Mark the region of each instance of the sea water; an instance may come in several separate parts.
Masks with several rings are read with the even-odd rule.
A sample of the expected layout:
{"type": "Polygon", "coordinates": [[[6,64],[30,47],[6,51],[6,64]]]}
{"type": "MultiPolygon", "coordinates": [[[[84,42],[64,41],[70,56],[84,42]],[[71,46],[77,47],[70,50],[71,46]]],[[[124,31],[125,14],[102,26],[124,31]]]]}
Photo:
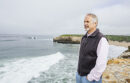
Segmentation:
{"type": "MultiPolygon", "coordinates": [[[[77,67],[79,52],[80,45],[78,44],[64,44],[53,42],[53,36],[47,35],[13,35],[1,34],[0,37],[0,83],[75,83],[75,76],[77,69],[77,67]]],[[[118,57],[123,51],[127,50],[127,48],[119,46],[110,45],[109,51],[108,58],[118,57]]]]}

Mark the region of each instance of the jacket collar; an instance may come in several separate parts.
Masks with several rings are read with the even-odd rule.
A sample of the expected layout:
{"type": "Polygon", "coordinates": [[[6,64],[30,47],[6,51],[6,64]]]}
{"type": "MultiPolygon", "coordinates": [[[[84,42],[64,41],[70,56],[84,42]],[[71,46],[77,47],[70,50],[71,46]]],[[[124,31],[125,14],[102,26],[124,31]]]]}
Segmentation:
{"type": "MultiPolygon", "coordinates": [[[[100,31],[99,28],[95,28],[97,29],[89,36],[91,37],[95,37],[98,32],[100,31]]],[[[87,32],[86,33],[84,36],[88,37],[87,32]]]]}

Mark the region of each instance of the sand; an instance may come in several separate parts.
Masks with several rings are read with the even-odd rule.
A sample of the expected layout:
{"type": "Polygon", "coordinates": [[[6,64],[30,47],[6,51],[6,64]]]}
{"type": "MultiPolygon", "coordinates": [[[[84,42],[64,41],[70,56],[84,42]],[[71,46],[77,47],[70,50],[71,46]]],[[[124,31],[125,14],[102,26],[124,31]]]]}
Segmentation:
{"type": "Polygon", "coordinates": [[[110,40],[108,41],[110,45],[122,46],[128,48],[129,45],[130,47],[130,42],[128,42],[122,41],[124,42],[112,41],[110,40]]]}

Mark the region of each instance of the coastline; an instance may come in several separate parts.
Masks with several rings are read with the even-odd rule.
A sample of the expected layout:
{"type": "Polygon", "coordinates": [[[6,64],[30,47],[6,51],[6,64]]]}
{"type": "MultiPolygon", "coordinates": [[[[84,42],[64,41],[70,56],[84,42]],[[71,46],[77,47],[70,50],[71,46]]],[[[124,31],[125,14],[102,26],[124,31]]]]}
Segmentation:
{"type": "Polygon", "coordinates": [[[103,78],[102,82],[105,83],[130,83],[130,48],[127,49],[129,50],[124,51],[121,55],[115,58],[112,58],[108,60],[106,69],[105,70],[103,73],[103,78]]]}
{"type": "Polygon", "coordinates": [[[110,45],[122,46],[128,48],[129,45],[130,47],[130,42],[121,41],[123,42],[109,40],[110,41],[108,41],[110,45]]]}
{"type": "MultiPolygon", "coordinates": [[[[124,51],[121,55],[115,58],[112,58],[108,60],[106,69],[105,70],[103,73],[103,78],[102,82],[105,83],[130,83],[130,42],[128,37],[128,35],[126,39],[125,36],[119,36],[121,37],[116,36],[112,37],[114,36],[109,35],[108,40],[109,45],[121,46],[124,47],[128,48],[128,50],[124,51]],[[110,37],[112,38],[109,38],[110,37]]],[[[82,36],[68,35],[64,35],[66,36],[60,36],[53,39],[53,42],[63,43],[66,44],[70,43],[71,44],[80,44],[80,43],[82,36]]]]}
{"type": "MultiPolygon", "coordinates": [[[[76,35],[70,35],[72,34],[68,35],[70,34],[66,35],[61,35],[57,37],[53,38],[53,42],[61,43],[68,44],[80,44],[80,43],[82,36],[83,35],[78,35],[74,34],[76,35]]],[[[108,39],[108,43],[111,45],[122,46],[128,48],[129,45],[130,47],[130,43],[129,38],[130,36],[121,36],[110,35],[106,35],[107,39],[108,39]]]]}

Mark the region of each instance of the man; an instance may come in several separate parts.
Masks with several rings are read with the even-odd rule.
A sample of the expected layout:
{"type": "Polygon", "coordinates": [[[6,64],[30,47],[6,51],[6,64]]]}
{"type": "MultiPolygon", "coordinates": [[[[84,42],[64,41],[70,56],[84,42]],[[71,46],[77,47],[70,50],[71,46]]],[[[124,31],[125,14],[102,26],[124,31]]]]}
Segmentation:
{"type": "Polygon", "coordinates": [[[104,71],[106,67],[107,63],[107,59],[109,47],[109,45],[106,37],[100,32],[98,28],[96,28],[98,24],[98,20],[96,15],[94,14],[88,13],[90,14],[87,14],[84,20],[84,27],[87,32],[86,33],[82,38],[81,42],[80,43],[79,59],[78,63],[78,67],[76,75],[76,83],[102,83],[102,74],[104,71]]]}

